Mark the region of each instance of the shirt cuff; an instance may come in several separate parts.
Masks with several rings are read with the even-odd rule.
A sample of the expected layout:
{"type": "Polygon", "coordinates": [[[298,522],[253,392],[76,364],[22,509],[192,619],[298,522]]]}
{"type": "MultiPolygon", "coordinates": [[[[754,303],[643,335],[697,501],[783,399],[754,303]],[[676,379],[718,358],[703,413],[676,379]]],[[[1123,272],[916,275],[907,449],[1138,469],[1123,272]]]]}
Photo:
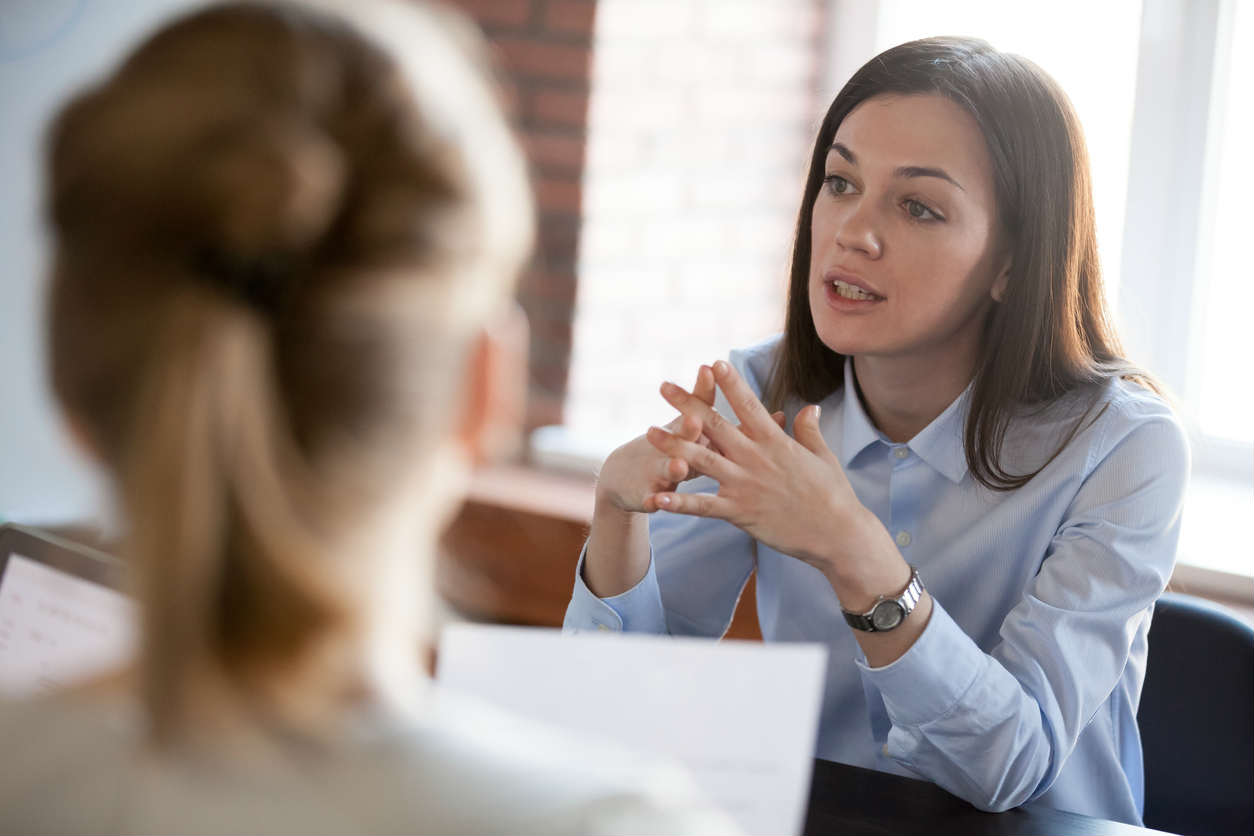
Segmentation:
{"type": "Polygon", "coordinates": [[[882,667],[870,667],[863,658],[855,660],[864,680],[880,692],[889,716],[895,726],[919,726],[938,719],[948,714],[973,685],[989,659],[933,598],[929,622],[913,645],[898,659],[882,667]]]}
{"type": "Polygon", "coordinates": [[[587,547],[586,542],[577,563],[573,594],[564,618],[563,631],[572,633],[587,630],[666,633],[665,616],[651,552],[649,566],[645,576],[632,588],[618,595],[602,598],[597,597],[587,586],[583,578],[583,570],[587,547]]]}

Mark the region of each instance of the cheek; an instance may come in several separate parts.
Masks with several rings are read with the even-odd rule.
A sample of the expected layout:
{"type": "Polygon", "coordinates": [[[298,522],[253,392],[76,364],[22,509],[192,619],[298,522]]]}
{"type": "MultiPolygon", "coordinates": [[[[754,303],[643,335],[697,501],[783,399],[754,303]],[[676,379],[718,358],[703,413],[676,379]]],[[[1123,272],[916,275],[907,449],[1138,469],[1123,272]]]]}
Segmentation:
{"type": "Polygon", "coordinates": [[[953,234],[938,236],[933,241],[917,240],[901,254],[910,262],[909,273],[921,279],[920,296],[929,299],[934,303],[953,302],[976,299],[986,295],[991,284],[989,259],[985,257],[987,235],[966,233],[956,230],[953,234]]]}
{"type": "Polygon", "coordinates": [[[816,200],[811,215],[810,229],[811,247],[810,265],[812,276],[818,266],[826,263],[825,256],[834,245],[839,223],[836,208],[828,201],[823,200],[821,195],[816,200]]]}

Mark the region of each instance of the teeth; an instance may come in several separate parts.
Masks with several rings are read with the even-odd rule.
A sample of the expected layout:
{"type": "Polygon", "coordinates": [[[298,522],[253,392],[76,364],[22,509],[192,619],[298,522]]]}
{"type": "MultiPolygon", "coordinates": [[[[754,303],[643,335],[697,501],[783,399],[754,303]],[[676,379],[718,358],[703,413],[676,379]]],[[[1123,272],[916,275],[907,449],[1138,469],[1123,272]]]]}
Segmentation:
{"type": "Polygon", "coordinates": [[[860,288],[839,280],[834,280],[833,284],[837,294],[843,297],[855,300],[868,300],[876,298],[875,296],[866,292],[860,288]]]}

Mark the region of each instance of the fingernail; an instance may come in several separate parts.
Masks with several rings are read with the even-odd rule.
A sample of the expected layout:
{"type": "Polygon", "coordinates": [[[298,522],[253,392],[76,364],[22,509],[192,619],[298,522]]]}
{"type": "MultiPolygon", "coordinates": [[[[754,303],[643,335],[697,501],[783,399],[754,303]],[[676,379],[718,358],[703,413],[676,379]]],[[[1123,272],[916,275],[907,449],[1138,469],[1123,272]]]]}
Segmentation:
{"type": "Polygon", "coordinates": [[[814,407],[814,416],[817,421],[821,417],[821,406],[816,404],[814,407]]]}
{"type": "Polygon", "coordinates": [[[671,497],[667,496],[661,496],[657,498],[657,503],[662,506],[669,506],[671,503],[671,497]]]}
{"type": "Polygon", "coordinates": [[[728,364],[724,361],[720,360],[715,363],[713,368],[715,373],[721,376],[726,374],[729,370],[728,364]]]}

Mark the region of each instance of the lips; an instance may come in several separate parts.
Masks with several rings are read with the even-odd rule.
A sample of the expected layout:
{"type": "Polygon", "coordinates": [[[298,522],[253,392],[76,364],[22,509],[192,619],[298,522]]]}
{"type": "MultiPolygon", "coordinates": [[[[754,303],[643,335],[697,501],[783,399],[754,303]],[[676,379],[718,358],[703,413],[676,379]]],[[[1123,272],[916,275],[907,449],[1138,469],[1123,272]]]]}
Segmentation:
{"type": "Polygon", "coordinates": [[[847,288],[855,288],[871,297],[883,299],[884,295],[877,290],[872,284],[863,278],[853,273],[847,273],[841,269],[830,269],[823,275],[823,281],[826,285],[843,286],[847,288]]]}
{"type": "Polygon", "coordinates": [[[837,269],[826,272],[823,282],[843,298],[867,301],[879,301],[885,298],[877,289],[859,276],[837,269]]]}

